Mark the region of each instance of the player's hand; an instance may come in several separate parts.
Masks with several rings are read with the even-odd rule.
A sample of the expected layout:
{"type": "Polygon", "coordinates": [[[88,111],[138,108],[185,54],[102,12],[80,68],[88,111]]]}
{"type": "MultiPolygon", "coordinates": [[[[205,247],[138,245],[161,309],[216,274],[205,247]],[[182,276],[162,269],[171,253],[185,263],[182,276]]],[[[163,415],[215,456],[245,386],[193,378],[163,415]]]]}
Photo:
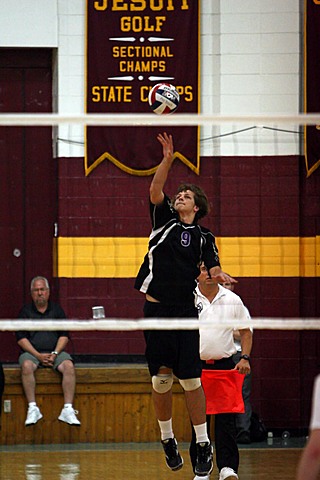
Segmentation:
{"type": "Polygon", "coordinates": [[[163,150],[163,157],[168,160],[172,162],[173,156],[173,149],[174,151],[172,135],[168,135],[165,131],[163,134],[158,134],[157,137],[158,141],[161,143],[163,150]]]}
{"type": "Polygon", "coordinates": [[[224,283],[229,283],[233,284],[238,283],[238,281],[224,272],[221,272],[213,276],[211,273],[211,278],[216,281],[216,282],[221,284],[224,283]]]}

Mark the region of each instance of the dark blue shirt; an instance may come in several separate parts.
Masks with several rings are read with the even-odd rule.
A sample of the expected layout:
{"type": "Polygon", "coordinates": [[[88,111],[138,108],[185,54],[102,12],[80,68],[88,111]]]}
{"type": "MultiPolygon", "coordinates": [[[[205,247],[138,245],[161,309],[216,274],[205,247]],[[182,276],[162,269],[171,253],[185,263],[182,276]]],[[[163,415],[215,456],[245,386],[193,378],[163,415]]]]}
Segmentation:
{"type": "MultiPolygon", "coordinates": [[[[36,350],[41,353],[52,352],[55,348],[59,337],[64,336],[69,337],[69,333],[66,331],[51,331],[16,331],[16,337],[17,341],[27,338],[36,350]]],[[[49,300],[47,310],[43,313],[38,311],[34,303],[23,306],[18,315],[18,319],[33,319],[37,320],[52,319],[67,319],[64,310],[57,304],[49,300]]]]}

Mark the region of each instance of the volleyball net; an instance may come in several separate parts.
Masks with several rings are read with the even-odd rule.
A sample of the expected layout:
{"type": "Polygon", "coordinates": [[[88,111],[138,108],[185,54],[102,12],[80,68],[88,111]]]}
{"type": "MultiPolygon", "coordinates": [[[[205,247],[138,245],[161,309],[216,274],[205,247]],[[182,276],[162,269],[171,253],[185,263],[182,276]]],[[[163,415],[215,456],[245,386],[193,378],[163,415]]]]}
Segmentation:
{"type": "MultiPolygon", "coordinates": [[[[306,152],[307,128],[319,132],[320,114],[274,115],[226,115],[192,114],[157,115],[153,114],[87,114],[79,115],[2,113],[0,117],[0,127],[34,127],[49,126],[56,127],[77,125],[83,127],[121,126],[136,127],[159,127],[159,131],[169,131],[171,127],[196,126],[200,128],[199,142],[201,158],[210,157],[211,165],[215,163],[215,155],[219,156],[220,167],[224,165],[224,158],[240,163],[243,169],[249,168],[242,160],[248,157],[259,166],[256,173],[257,178],[264,167],[265,159],[273,156],[275,165],[278,157],[280,163],[286,158],[290,158],[291,163],[279,168],[279,175],[288,174],[291,165],[302,160],[306,152]]],[[[315,228],[308,235],[288,234],[288,228],[282,236],[281,226],[277,225],[277,234],[261,236],[252,231],[251,217],[243,214],[241,232],[248,230],[249,235],[237,234],[238,223],[232,217],[228,235],[217,238],[222,269],[241,281],[241,277],[252,278],[257,282],[266,277],[283,278],[301,278],[312,283],[313,301],[316,304],[316,294],[319,290],[320,254],[320,237],[315,228]]],[[[100,237],[87,240],[89,245],[78,244],[76,239],[60,239],[60,254],[72,255],[75,259],[71,267],[62,272],[61,277],[84,277],[91,257],[94,268],[88,277],[88,281],[95,278],[104,278],[105,271],[108,279],[134,278],[137,268],[141,263],[147,247],[147,238],[131,238],[130,245],[127,238],[100,237]],[[86,266],[82,271],[76,260],[78,254],[83,258],[86,266]]],[[[131,331],[157,329],[198,329],[197,319],[161,319],[157,320],[116,318],[99,319],[88,319],[84,320],[70,319],[63,321],[52,320],[38,321],[0,319],[0,331],[29,330],[53,330],[88,331],[92,330],[131,331]]],[[[319,317],[304,316],[299,317],[252,317],[249,326],[254,329],[293,330],[320,330],[319,317]]],[[[280,208],[286,209],[291,196],[294,206],[288,217],[301,214],[296,204],[298,200],[296,185],[294,195],[289,187],[279,179],[278,186],[287,192],[286,201],[280,208]]],[[[316,226],[318,197],[313,186],[313,211],[309,217],[316,226]]],[[[245,174],[238,180],[234,177],[231,181],[239,182],[238,190],[252,187],[245,174]]],[[[306,165],[305,178],[312,173],[318,177],[317,163],[306,165]]],[[[282,200],[277,201],[275,189],[273,193],[274,203],[270,208],[270,220],[282,200]]],[[[256,219],[263,217],[267,209],[261,201],[256,219]]],[[[231,322],[222,324],[217,320],[216,327],[241,327],[231,322]]],[[[275,186],[266,182],[264,203],[268,202],[268,189],[275,186]]],[[[63,140],[72,143],[75,139],[70,128],[70,137],[63,140]]],[[[221,221],[227,223],[230,218],[230,213],[221,221]]],[[[228,171],[224,179],[222,173],[220,177],[224,183],[228,176],[228,171]]],[[[79,143],[85,146],[85,135],[79,143]]],[[[310,183],[317,184],[311,175],[310,183]]],[[[305,196],[309,187],[305,182],[305,196]]],[[[316,306],[310,310],[318,312],[316,306]]],[[[274,288],[280,288],[277,281],[274,288]]],[[[299,168],[295,165],[296,176],[299,168]]],[[[197,179],[201,180],[201,170],[197,179]]],[[[251,208],[247,201],[247,210],[251,208]]],[[[224,199],[228,196],[225,190],[224,199]]],[[[269,164],[265,169],[272,168],[269,164]]],[[[185,176],[190,178],[188,171],[185,176]]],[[[161,157],[161,151],[156,156],[161,157]]]]}

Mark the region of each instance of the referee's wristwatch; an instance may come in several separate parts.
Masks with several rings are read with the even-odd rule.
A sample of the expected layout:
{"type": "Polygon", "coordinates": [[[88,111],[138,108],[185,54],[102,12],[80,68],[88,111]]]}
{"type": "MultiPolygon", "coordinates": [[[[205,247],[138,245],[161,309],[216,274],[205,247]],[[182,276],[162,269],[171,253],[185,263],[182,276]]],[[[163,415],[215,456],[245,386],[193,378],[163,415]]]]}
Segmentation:
{"type": "Polygon", "coordinates": [[[243,359],[247,360],[250,364],[250,362],[251,360],[249,355],[243,354],[245,355],[241,355],[240,357],[240,360],[243,359]]]}
{"type": "Polygon", "coordinates": [[[52,351],[51,354],[59,355],[58,354],[58,352],[56,351],[52,351]]]}

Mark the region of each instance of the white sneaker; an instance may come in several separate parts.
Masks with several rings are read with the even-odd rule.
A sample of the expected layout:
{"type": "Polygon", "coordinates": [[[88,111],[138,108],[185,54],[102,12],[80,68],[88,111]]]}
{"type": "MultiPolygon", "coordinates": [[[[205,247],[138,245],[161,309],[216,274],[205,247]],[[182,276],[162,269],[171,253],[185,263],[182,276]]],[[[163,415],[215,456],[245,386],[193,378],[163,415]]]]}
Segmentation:
{"type": "Polygon", "coordinates": [[[239,479],[238,475],[236,473],[233,469],[228,467],[225,467],[221,469],[219,476],[219,480],[235,480],[239,479]]]}
{"type": "Polygon", "coordinates": [[[25,479],[28,480],[41,480],[42,478],[42,466],[39,464],[34,464],[30,463],[32,464],[26,464],[25,467],[25,479]]]}
{"type": "Polygon", "coordinates": [[[59,417],[58,418],[59,420],[69,424],[72,425],[81,425],[81,423],[76,416],[79,413],[71,407],[67,408],[64,407],[61,412],[59,417]]]}
{"type": "Polygon", "coordinates": [[[77,480],[79,476],[80,470],[80,465],[71,463],[69,464],[61,464],[59,465],[60,469],[60,480],[77,480]]]}
{"type": "Polygon", "coordinates": [[[40,420],[43,416],[40,411],[40,409],[36,406],[32,405],[34,406],[29,406],[27,413],[27,417],[25,421],[25,425],[27,426],[35,424],[40,420]]]}
{"type": "Polygon", "coordinates": [[[196,475],[193,480],[210,480],[210,477],[206,475],[207,476],[200,476],[196,475]]]}

